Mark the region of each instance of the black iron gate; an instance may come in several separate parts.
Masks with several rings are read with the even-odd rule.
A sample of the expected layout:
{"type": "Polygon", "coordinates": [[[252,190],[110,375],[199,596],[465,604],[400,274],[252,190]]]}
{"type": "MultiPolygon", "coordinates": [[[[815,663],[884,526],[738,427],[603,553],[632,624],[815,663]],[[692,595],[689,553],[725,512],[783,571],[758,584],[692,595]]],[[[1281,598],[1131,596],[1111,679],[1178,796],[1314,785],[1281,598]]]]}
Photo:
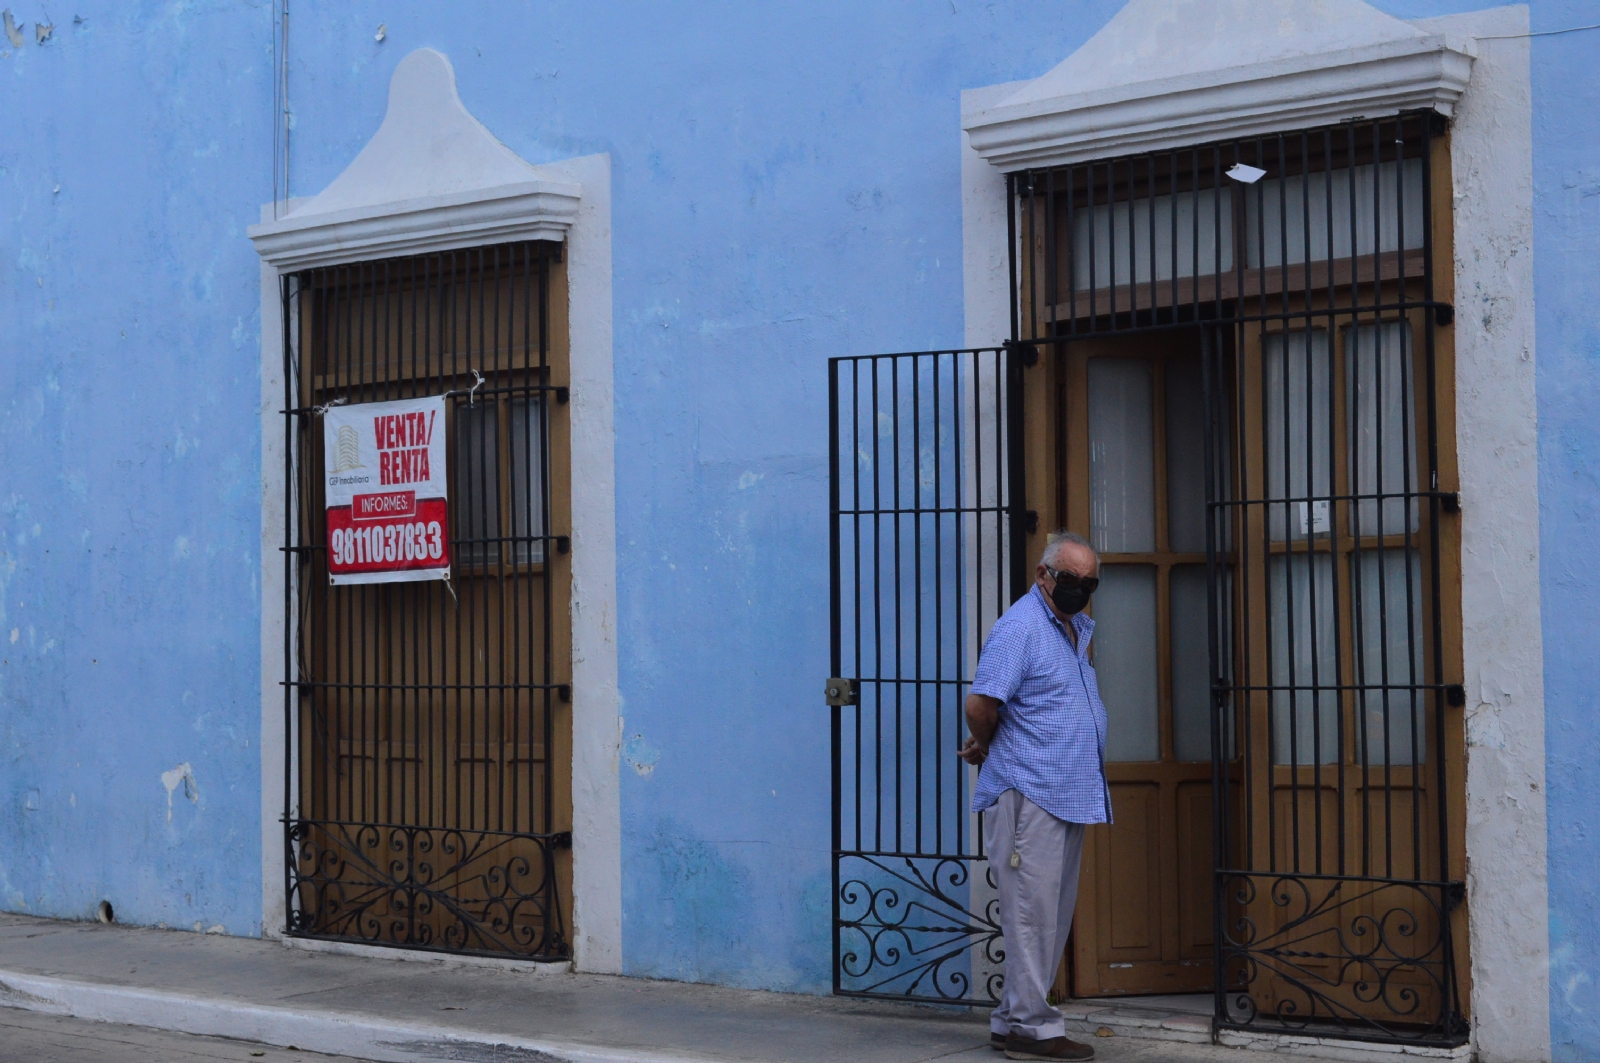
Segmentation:
{"type": "Polygon", "coordinates": [[[966,730],[961,707],[983,635],[1015,597],[1025,517],[1016,509],[1020,410],[1014,403],[1020,362],[1007,347],[833,359],[830,363],[832,626],[832,717],[834,989],[839,994],[918,1000],[992,1002],[998,999],[1002,947],[993,880],[984,857],[978,819],[969,813],[972,775],[956,754],[966,730]]]}
{"type": "Polygon", "coordinates": [[[568,542],[552,510],[552,444],[567,391],[554,371],[548,293],[560,245],[529,242],[306,270],[283,280],[285,407],[285,721],[284,810],[289,934],[395,946],[551,959],[571,956],[560,898],[571,834],[561,829],[556,719],[568,697],[563,605],[568,542]],[[450,580],[331,586],[324,516],[322,414],[330,405],[445,395],[450,517],[450,580]]]}
{"type": "Polygon", "coordinates": [[[965,812],[972,779],[955,754],[964,730],[960,704],[986,628],[1026,585],[1029,510],[1022,489],[1024,360],[1074,342],[1181,329],[1201,335],[1205,432],[1206,560],[1211,657],[1216,1028],[1306,1033],[1400,1043],[1462,1044],[1468,1035],[1462,999],[1463,866],[1450,812],[1463,758],[1453,457],[1448,452],[1450,401],[1448,183],[1439,179],[1445,123],[1424,113],[1009,175],[1014,337],[1005,348],[833,359],[831,379],[835,992],[978,1003],[997,997],[1004,949],[976,821],[965,812]]]}

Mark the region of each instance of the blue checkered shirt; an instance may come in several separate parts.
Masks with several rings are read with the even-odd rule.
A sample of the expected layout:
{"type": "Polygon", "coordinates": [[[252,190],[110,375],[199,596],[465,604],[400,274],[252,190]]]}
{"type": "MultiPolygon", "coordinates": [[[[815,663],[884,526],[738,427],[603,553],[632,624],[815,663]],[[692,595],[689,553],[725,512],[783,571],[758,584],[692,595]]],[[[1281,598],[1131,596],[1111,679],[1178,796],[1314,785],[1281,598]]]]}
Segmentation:
{"type": "Polygon", "coordinates": [[[1080,613],[1071,617],[1077,636],[1076,649],[1037,585],[997,620],[983,647],[970,692],[1000,700],[999,723],[982,766],[971,806],[975,813],[989,808],[1003,791],[1013,788],[1056,818],[1073,823],[1099,823],[1111,820],[1109,793],[1103,766],[1107,716],[1087,654],[1095,622],[1080,613]]]}

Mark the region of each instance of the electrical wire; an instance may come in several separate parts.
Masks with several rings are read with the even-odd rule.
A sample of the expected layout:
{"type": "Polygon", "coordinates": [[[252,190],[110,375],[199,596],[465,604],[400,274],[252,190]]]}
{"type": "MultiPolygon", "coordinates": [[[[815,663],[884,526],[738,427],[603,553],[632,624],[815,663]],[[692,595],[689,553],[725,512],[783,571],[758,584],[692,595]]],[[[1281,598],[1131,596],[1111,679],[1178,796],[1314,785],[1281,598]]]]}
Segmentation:
{"type": "Polygon", "coordinates": [[[1479,40],[1520,39],[1563,34],[1600,29],[1600,24],[1578,26],[1546,31],[1532,31],[1527,33],[1504,35],[1488,35],[1475,37],[1479,40]]]}

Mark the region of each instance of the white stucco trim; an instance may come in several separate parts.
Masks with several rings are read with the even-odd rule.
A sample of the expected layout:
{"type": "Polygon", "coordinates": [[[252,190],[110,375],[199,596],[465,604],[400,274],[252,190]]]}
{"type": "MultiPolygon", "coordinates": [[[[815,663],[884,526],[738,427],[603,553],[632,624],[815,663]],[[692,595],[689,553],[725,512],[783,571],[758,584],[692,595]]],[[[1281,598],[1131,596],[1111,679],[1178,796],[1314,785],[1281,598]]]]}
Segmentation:
{"type": "Polygon", "coordinates": [[[611,171],[609,155],[593,155],[540,166],[526,163],[496,141],[460,104],[447,59],[425,48],[402,59],[391,83],[389,114],[371,143],[323,194],[276,211],[269,203],[250,233],[261,256],[261,407],[262,429],[261,711],[263,935],[280,937],[285,918],[283,816],[285,733],[283,679],[286,615],[282,544],[285,488],[280,277],[308,266],[560,235],[564,240],[569,299],[572,587],[569,607],[573,643],[573,895],[574,959],[577,970],[620,974],[622,964],[618,666],[616,632],[616,546],[612,323],[611,171]]]}
{"type": "Polygon", "coordinates": [[[619,758],[621,725],[617,625],[611,174],[610,157],[602,153],[540,167],[582,186],[583,195],[567,241],[567,272],[569,288],[572,569],[570,613],[572,630],[572,694],[573,910],[575,968],[583,972],[622,973],[621,831],[619,758]]]}
{"type": "MultiPolygon", "coordinates": [[[[965,342],[968,347],[996,346],[1010,338],[1009,253],[1007,243],[1007,209],[1005,176],[972,146],[970,134],[961,133],[961,160],[965,342]]],[[[979,114],[1017,91],[1025,82],[1015,82],[962,91],[960,105],[964,129],[970,116],[979,114]]]]}
{"type": "Polygon", "coordinates": [[[371,207],[354,208],[308,217],[292,216],[251,228],[250,233],[262,257],[285,271],[520,240],[563,240],[578,209],[579,188],[568,183],[532,180],[482,190],[426,197],[371,207]]]}
{"type": "MultiPolygon", "coordinates": [[[[1550,1060],[1547,838],[1534,359],[1531,94],[1528,40],[1479,40],[1471,84],[1456,103],[1451,140],[1454,199],[1456,418],[1462,501],[1463,672],[1467,693],[1466,844],[1473,1045],[1481,1063],[1526,1063],[1550,1060]]],[[[1009,333],[1009,305],[1005,189],[1002,174],[965,139],[961,148],[966,342],[973,346],[997,343],[1009,333]]],[[[1527,33],[1527,8],[1516,5],[1415,23],[1426,34],[1462,39],[1527,33]]],[[[1018,91],[1016,83],[963,92],[963,122],[1018,91]]]]}
{"type": "MultiPolygon", "coordinates": [[[[285,513],[285,456],[282,303],[279,295],[280,271],[263,260],[260,265],[260,311],[261,335],[260,394],[261,445],[260,572],[259,576],[261,712],[259,751],[261,782],[262,937],[281,938],[286,919],[285,873],[287,856],[282,822],[286,744],[284,709],[284,640],[288,616],[285,606],[285,568],[282,548],[285,513]]],[[[263,221],[271,220],[274,204],[266,204],[261,211],[263,221]]]]}
{"type": "MultiPolygon", "coordinates": [[[[1463,673],[1467,695],[1466,851],[1473,1038],[1480,1063],[1524,1063],[1551,1059],[1543,661],[1539,587],[1539,527],[1533,242],[1532,114],[1529,41],[1481,39],[1472,84],[1458,104],[1451,137],[1454,202],[1456,415],[1462,506],[1463,673]]],[[[1527,7],[1517,5],[1418,22],[1428,31],[1487,37],[1529,32],[1527,7]]]]}
{"type": "Polygon", "coordinates": [[[348,167],[322,192],[247,230],[263,259],[286,272],[310,267],[518,240],[564,238],[578,210],[579,187],[527,163],[500,142],[461,104],[448,58],[425,47],[403,57],[391,79],[388,107],[380,128],[348,167]]]}
{"type": "Polygon", "coordinates": [[[973,149],[1006,171],[1092,160],[1329,124],[1360,116],[1373,117],[1429,108],[1449,117],[1472,72],[1472,41],[1444,33],[1427,33],[1355,0],[1131,0],[1111,22],[1051,72],[962,116],[973,149]]]}

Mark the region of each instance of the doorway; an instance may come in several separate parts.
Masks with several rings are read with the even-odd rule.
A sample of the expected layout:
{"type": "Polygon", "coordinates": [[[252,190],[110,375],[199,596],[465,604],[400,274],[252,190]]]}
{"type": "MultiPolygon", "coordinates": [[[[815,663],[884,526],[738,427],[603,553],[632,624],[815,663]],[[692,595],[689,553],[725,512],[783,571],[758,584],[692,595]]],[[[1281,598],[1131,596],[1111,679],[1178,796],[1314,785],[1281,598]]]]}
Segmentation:
{"type": "Polygon", "coordinates": [[[1207,585],[1204,409],[1199,331],[1190,329],[1080,342],[1044,350],[1027,383],[1028,496],[1041,518],[1027,539],[1027,558],[1039,556],[1050,528],[1070,528],[1085,533],[1101,556],[1101,585],[1089,608],[1096,625],[1092,650],[1108,719],[1106,766],[1115,823],[1091,831],[1085,848],[1078,917],[1057,992],[1071,997],[1204,992],[1213,984],[1211,698],[1207,585]]]}
{"type": "Polygon", "coordinates": [[[287,486],[285,562],[295,622],[285,645],[285,712],[291,738],[283,782],[290,934],[408,948],[550,960],[570,958],[571,700],[567,350],[565,280],[560,244],[533,241],[318,268],[284,278],[287,486]],[[329,577],[322,414],[328,407],[443,396],[451,568],[447,579],[334,585],[329,577]]]}
{"type": "Polygon", "coordinates": [[[1463,745],[1456,477],[1452,449],[1449,160],[1446,123],[1422,113],[1010,175],[1014,327],[1029,354],[1021,442],[1032,558],[1055,525],[1087,535],[1101,552],[1105,579],[1094,604],[1096,665],[1110,720],[1107,765],[1117,823],[1090,831],[1074,935],[1057,987],[1062,995],[1157,994],[1210,989],[1215,1026],[1319,1033],[1398,1043],[1459,1044],[1465,1037],[1461,824],[1463,745]],[[1209,765],[1183,752],[1204,717],[1209,765]]]}

